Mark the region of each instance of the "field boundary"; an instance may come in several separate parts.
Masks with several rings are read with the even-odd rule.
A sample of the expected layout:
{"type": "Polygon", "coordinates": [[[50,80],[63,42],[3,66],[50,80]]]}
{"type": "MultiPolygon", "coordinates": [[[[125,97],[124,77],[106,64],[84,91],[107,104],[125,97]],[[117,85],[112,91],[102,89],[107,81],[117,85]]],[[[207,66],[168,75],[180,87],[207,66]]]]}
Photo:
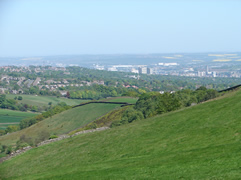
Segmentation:
{"type": "Polygon", "coordinates": [[[219,92],[224,92],[234,90],[240,87],[241,87],[241,84],[234,86],[229,88],[218,91],[219,92]]]}
{"type": "Polygon", "coordinates": [[[121,107],[131,105],[135,105],[135,104],[124,102],[113,102],[99,101],[92,101],[90,102],[82,103],[78,105],[72,106],[72,108],[74,108],[86,105],[94,103],[99,103],[102,104],[100,103],[105,104],[122,104],[121,107]]]}

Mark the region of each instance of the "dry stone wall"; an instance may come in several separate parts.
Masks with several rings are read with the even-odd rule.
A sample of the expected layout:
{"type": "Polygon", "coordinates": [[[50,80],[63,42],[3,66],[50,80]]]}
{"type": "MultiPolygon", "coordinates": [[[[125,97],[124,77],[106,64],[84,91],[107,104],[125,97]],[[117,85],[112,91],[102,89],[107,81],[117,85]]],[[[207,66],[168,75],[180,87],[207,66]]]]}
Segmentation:
{"type": "MultiPolygon", "coordinates": [[[[46,140],[41,142],[37,144],[37,147],[41,146],[54,142],[62,140],[68,138],[76,136],[80,134],[82,134],[98,131],[102,131],[110,128],[108,127],[103,127],[99,128],[93,129],[81,131],[74,134],[70,136],[68,135],[62,135],[57,138],[53,139],[46,140]]],[[[26,147],[25,147],[16,151],[11,153],[11,154],[6,157],[0,158],[0,163],[9,159],[25,152],[33,148],[34,147],[28,146],[26,147]]]]}

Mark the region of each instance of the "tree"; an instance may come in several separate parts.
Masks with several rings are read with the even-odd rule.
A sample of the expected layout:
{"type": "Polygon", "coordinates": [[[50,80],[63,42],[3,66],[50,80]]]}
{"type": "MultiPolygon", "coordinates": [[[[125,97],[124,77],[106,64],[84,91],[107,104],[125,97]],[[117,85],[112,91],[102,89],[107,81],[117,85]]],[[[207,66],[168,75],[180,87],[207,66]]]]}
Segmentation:
{"type": "Polygon", "coordinates": [[[31,109],[31,111],[36,112],[38,111],[38,107],[36,106],[32,106],[31,109]]]}
{"type": "Polygon", "coordinates": [[[123,114],[122,118],[122,122],[128,121],[126,122],[130,123],[134,121],[139,120],[140,120],[144,118],[143,114],[139,111],[136,110],[132,108],[128,108],[123,114]]]}
{"type": "Polygon", "coordinates": [[[18,96],[18,100],[22,100],[23,99],[22,96],[18,96]]]}
{"type": "Polygon", "coordinates": [[[8,126],[5,130],[6,135],[7,133],[11,133],[16,131],[19,130],[19,127],[15,125],[12,125],[8,126]]]}
{"type": "Polygon", "coordinates": [[[12,150],[12,146],[8,146],[6,153],[7,154],[11,154],[12,150]]]}

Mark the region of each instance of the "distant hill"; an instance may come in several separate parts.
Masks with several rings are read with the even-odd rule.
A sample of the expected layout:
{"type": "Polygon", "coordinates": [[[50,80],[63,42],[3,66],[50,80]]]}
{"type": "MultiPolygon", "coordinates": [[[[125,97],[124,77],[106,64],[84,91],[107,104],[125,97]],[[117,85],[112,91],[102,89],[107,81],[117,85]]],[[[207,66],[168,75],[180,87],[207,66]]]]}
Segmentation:
{"type": "MultiPolygon", "coordinates": [[[[240,121],[241,117],[240,109],[241,105],[241,91],[239,90],[214,100],[187,108],[146,119],[103,131],[80,135],[54,143],[30,150],[23,154],[13,158],[0,164],[0,179],[108,179],[216,179],[240,179],[241,175],[241,155],[240,151],[241,133],[241,125],[240,121]]],[[[71,121],[77,114],[77,109],[73,109],[73,113],[69,113],[67,117],[62,114],[56,117],[56,121],[62,117],[71,121]]],[[[92,111],[87,110],[94,113],[96,107],[92,107],[92,111]]],[[[78,115],[81,120],[83,115],[78,115]]]]}

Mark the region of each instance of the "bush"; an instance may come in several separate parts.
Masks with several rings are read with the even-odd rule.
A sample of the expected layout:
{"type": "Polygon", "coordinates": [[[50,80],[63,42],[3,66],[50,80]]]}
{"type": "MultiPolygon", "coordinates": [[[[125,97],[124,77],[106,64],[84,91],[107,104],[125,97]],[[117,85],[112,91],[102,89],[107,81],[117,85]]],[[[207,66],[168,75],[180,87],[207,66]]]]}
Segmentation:
{"type": "Polygon", "coordinates": [[[44,131],[41,131],[37,138],[35,140],[35,144],[37,144],[45,140],[49,139],[50,135],[48,131],[44,130],[46,131],[42,130],[44,131]]]}
{"type": "Polygon", "coordinates": [[[6,153],[7,154],[11,154],[12,152],[12,146],[8,146],[6,153]]]}
{"type": "Polygon", "coordinates": [[[19,144],[21,146],[26,147],[22,145],[27,144],[31,146],[33,146],[34,145],[33,140],[31,137],[28,137],[23,134],[24,135],[20,136],[20,138],[18,142],[17,141],[17,146],[19,144]]]}
{"type": "Polygon", "coordinates": [[[59,137],[56,135],[52,135],[48,138],[50,139],[54,139],[59,137]]]}
{"type": "Polygon", "coordinates": [[[121,126],[122,125],[121,120],[117,120],[112,122],[110,127],[113,128],[114,127],[121,126]]]}
{"type": "Polygon", "coordinates": [[[15,151],[19,149],[21,149],[25,147],[29,146],[29,144],[25,142],[18,141],[16,145],[15,151]]]}
{"type": "Polygon", "coordinates": [[[142,112],[136,110],[132,108],[128,108],[128,109],[124,111],[122,118],[122,122],[120,123],[124,124],[126,120],[127,121],[129,122],[127,123],[130,123],[134,121],[143,119],[144,117],[142,113],[142,112]]]}
{"type": "Polygon", "coordinates": [[[6,151],[7,147],[6,145],[2,145],[0,149],[2,154],[3,153],[6,151]]]}

